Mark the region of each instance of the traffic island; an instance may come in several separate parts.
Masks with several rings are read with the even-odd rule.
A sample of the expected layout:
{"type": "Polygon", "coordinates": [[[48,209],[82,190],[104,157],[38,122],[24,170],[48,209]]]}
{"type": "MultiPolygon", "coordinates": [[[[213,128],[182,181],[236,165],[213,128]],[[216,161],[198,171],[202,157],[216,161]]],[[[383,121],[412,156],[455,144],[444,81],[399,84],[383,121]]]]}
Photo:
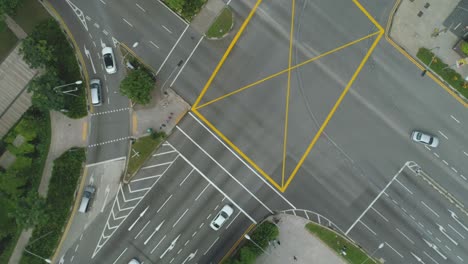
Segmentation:
{"type": "Polygon", "coordinates": [[[206,33],[206,37],[209,39],[221,39],[223,38],[230,32],[234,25],[234,19],[233,14],[230,8],[229,7],[225,7],[218,16],[212,24],[211,26],[206,33]]]}

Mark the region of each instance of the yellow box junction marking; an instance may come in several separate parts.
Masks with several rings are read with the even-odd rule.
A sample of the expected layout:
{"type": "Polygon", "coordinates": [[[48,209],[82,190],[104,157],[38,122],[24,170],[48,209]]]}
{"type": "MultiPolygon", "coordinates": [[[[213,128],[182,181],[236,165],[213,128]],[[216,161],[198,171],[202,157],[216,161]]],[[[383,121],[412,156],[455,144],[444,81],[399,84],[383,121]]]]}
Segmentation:
{"type": "Polygon", "coordinates": [[[226,94],[200,105],[201,101],[220,69],[224,63],[254,14],[262,0],[258,0],[253,8],[230,44],[228,48],[205,85],[202,91],[192,107],[192,112],[204,122],[212,130],[243,158],[275,187],[282,192],[285,191],[297,173],[315,144],[341,103],[348,91],[377,45],[384,33],[383,29],[359,2],[353,0],[353,2],[377,28],[378,31],[321,54],[291,67],[292,58],[294,14],[295,0],[292,0],[292,10],[290,34],[290,40],[288,68],[278,72],[226,94]],[[288,81],[286,97],[285,119],[282,160],[282,179],[280,184],[273,179],[220,131],[198,111],[200,109],[248,89],[284,73],[288,73],[288,81]],[[370,48],[367,52],[360,64],[324,121],[319,130],[313,138],[293,171],[285,183],[285,170],[287,143],[287,137],[289,110],[290,80],[291,71],[319,59],[370,38],[377,36],[370,48]]]}

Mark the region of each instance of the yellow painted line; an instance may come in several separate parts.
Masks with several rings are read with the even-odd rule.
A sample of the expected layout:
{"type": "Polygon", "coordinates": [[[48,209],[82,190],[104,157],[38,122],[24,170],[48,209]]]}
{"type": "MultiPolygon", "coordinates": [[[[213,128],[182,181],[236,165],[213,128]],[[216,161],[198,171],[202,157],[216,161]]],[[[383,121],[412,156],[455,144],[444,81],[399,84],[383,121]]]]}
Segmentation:
{"type": "Polygon", "coordinates": [[[186,114],[186,113],[189,111],[185,110],[176,118],[175,124],[178,124],[181,120],[186,114]]]}
{"type": "Polygon", "coordinates": [[[85,142],[86,142],[87,137],[88,125],[88,121],[87,121],[83,123],[82,132],[82,141],[85,142]]]}
{"type": "Polygon", "coordinates": [[[58,245],[55,250],[54,254],[52,258],[52,263],[57,263],[58,254],[67,236],[74,218],[78,208],[80,201],[79,197],[80,197],[83,191],[85,183],[86,183],[87,175],[87,168],[85,165],[83,172],[78,192],[78,194],[75,198],[75,201],[71,214],[68,219],[67,224],[63,233],[62,234],[61,239],[58,245]]]}
{"type": "Polygon", "coordinates": [[[284,182],[285,171],[286,161],[287,140],[288,130],[288,124],[289,110],[290,94],[291,70],[292,56],[293,40],[294,24],[295,4],[295,0],[292,0],[291,20],[290,31],[290,41],[289,50],[288,67],[287,90],[286,95],[285,112],[284,135],[283,142],[282,165],[282,174],[281,185],[283,188],[284,182]]]}
{"type": "Polygon", "coordinates": [[[137,135],[138,121],[136,112],[133,112],[132,115],[132,133],[135,137],[136,133],[137,135]]]}
{"type": "Polygon", "coordinates": [[[367,18],[378,28],[379,32],[383,32],[383,28],[382,27],[370,14],[357,0],[353,0],[354,4],[359,8],[362,13],[364,13],[367,18]]]}
{"type": "Polygon", "coordinates": [[[301,158],[299,162],[283,187],[281,191],[284,192],[287,188],[297,173],[299,169],[302,165],[315,144],[334,114],[357,77],[365,64],[377,45],[384,33],[384,31],[382,30],[368,51],[350,80],[333,107],[317,133],[312,140],[303,156],[301,158]]]}
{"type": "MultiPolygon", "coordinates": [[[[393,18],[394,13],[395,13],[397,8],[401,1],[402,0],[397,0],[394,5],[390,14],[387,22],[385,35],[385,39],[403,55],[408,59],[421,70],[425,70],[427,66],[423,66],[420,62],[416,61],[413,57],[392,40],[388,34],[393,18]]],[[[465,107],[468,107],[468,103],[466,102],[456,93],[449,87],[443,83],[440,79],[429,71],[426,75],[428,76],[435,82],[440,86],[454,98],[465,107]]]]}
{"type": "Polygon", "coordinates": [[[380,33],[381,32],[375,32],[358,39],[345,44],[339,47],[333,49],[317,56],[309,59],[303,62],[293,66],[291,68],[285,69],[266,77],[255,82],[245,86],[237,90],[224,95],[219,97],[199,106],[191,108],[194,109],[200,109],[209,105],[216,102],[243,91],[259,84],[266,81],[278,76],[291,70],[295,69],[312,62],[333,53],[358,43],[362,41],[372,37],[380,33]]]}
{"type": "Polygon", "coordinates": [[[224,256],[220,261],[219,264],[223,263],[232,253],[236,248],[240,242],[244,239],[244,236],[256,225],[252,224],[244,231],[244,232],[241,236],[233,245],[230,249],[224,256]]]}
{"type": "MultiPolygon", "coordinates": [[[[59,14],[55,9],[48,1],[44,1],[44,4],[48,6],[46,7],[53,13],[55,18],[57,19],[64,29],[72,42],[81,65],[83,67],[84,81],[86,89],[86,94],[88,99],[87,102],[91,102],[90,94],[89,89],[90,89],[89,84],[89,78],[88,73],[84,59],[80,49],[75,40],[71,32],[59,14]]],[[[89,104],[90,113],[94,113],[94,108],[92,104],[89,104]]]]}
{"type": "Polygon", "coordinates": [[[154,72],[156,72],[156,70],[148,64],[147,65],[141,57],[140,57],[124,43],[119,42],[120,47],[121,46],[134,57],[142,64],[149,69],[154,72]]]}
{"type": "Polygon", "coordinates": [[[199,96],[195,102],[192,107],[192,109],[196,109],[203,96],[204,96],[215,77],[222,66],[235,45],[251,19],[256,11],[262,0],[258,0],[246,19],[239,30],[236,34],[234,38],[231,42],[228,48],[213,72],[199,96]]]}
{"type": "Polygon", "coordinates": [[[200,113],[199,113],[197,109],[192,109],[192,112],[196,114],[205,124],[221,138],[234,150],[243,158],[264,177],[274,186],[279,190],[281,189],[281,186],[275,181],[263,170],[244,153],[233,143],[221,132],[211,123],[200,113]]]}

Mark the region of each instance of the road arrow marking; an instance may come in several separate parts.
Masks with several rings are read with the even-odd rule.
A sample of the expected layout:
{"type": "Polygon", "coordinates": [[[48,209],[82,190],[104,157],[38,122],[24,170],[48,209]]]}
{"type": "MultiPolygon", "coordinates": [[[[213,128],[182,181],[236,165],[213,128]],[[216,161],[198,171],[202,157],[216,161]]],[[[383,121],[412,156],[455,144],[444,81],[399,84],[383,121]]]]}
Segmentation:
{"type": "Polygon", "coordinates": [[[140,214],[133,224],[129,227],[128,231],[131,231],[137,222],[138,222],[141,217],[143,217],[147,210],[148,210],[149,207],[150,206],[146,207],[144,211],[143,210],[141,214],[140,212],[140,214]]]}
{"type": "Polygon", "coordinates": [[[91,55],[89,51],[84,44],[84,51],[86,56],[86,58],[87,56],[90,61],[94,74],[96,74],[96,70],[92,59],[91,55]]]}
{"type": "Polygon", "coordinates": [[[165,255],[166,253],[170,251],[174,248],[176,243],[180,236],[180,233],[171,243],[169,246],[163,253],[160,257],[161,260],[165,255]]]}
{"type": "Polygon", "coordinates": [[[183,264],[184,264],[189,261],[193,259],[195,256],[198,250],[198,248],[196,251],[190,254],[187,257],[182,263],[183,264]]]}
{"type": "Polygon", "coordinates": [[[453,211],[449,210],[450,213],[452,218],[460,225],[466,230],[464,231],[468,231],[468,227],[467,227],[461,222],[460,221],[458,218],[458,217],[453,211]]]}
{"type": "Polygon", "coordinates": [[[105,196],[103,204],[101,209],[101,213],[103,212],[106,205],[107,200],[110,192],[110,188],[109,185],[107,185],[105,191],[105,196]]]}
{"type": "Polygon", "coordinates": [[[440,232],[444,234],[450,241],[456,245],[458,245],[458,243],[445,232],[445,228],[443,226],[439,225],[438,224],[440,232]]]}

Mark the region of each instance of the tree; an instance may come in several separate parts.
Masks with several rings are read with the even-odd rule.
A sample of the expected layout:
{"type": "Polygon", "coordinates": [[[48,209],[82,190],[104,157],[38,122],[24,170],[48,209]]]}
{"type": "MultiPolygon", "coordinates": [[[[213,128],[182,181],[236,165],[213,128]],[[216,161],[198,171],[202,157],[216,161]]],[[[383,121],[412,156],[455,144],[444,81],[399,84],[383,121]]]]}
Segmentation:
{"type": "Polygon", "coordinates": [[[463,53],[465,53],[468,57],[468,43],[467,41],[463,41],[461,45],[461,49],[463,53]]]}
{"type": "Polygon", "coordinates": [[[121,82],[120,87],[120,92],[126,96],[134,102],[140,104],[149,104],[151,97],[151,92],[154,88],[155,81],[153,79],[147,72],[141,69],[137,69],[131,71],[125,79],[121,82]]]}
{"type": "Polygon", "coordinates": [[[64,105],[64,94],[54,91],[54,86],[55,87],[61,84],[61,82],[57,75],[55,71],[49,70],[42,75],[33,79],[28,87],[28,91],[33,93],[32,97],[32,101],[33,105],[41,109],[48,110],[59,110],[63,109],[64,105]]]}
{"type": "Polygon", "coordinates": [[[53,47],[48,44],[47,40],[43,39],[37,39],[32,35],[26,38],[22,43],[19,51],[22,55],[24,60],[28,63],[30,67],[34,68],[38,68],[48,66],[54,63],[56,59],[55,60],[54,54],[53,47]]]}
{"type": "Polygon", "coordinates": [[[0,14],[5,13],[3,14],[13,15],[15,14],[18,7],[21,6],[22,2],[22,0],[0,0],[0,14]]]}
{"type": "Polygon", "coordinates": [[[21,228],[27,228],[32,227],[38,224],[43,224],[47,221],[46,206],[45,199],[38,196],[37,192],[31,191],[27,196],[19,199],[18,201],[16,210],[11,214],[15,219],[17,226],[21,228]]]}

